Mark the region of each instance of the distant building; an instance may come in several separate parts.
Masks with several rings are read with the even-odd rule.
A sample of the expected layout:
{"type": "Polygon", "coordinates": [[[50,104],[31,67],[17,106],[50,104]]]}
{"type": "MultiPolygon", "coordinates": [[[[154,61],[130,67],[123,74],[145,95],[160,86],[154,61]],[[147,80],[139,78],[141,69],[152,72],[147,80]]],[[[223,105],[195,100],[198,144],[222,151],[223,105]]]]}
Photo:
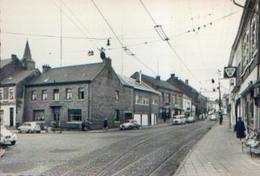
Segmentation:
{"type": "Polygon", "coordinates": [[[24,85],[39,75],[40,73],[35,67],[35,63],[32,58],[28,41],[27,42],[25,48],[24,54],[22,60],[19,60],[17,56],[13,54],[10,59],[5,59],[1,61],[0,80],[0,101],[1,105],[0,112],[1,119],[3,120],[2,124],[6,126],[16,126],[17,123],[21,123],[23,114],[24,106],[24,85]]]}
{"type": "Polygon", "coordinates": [[[260,130],[260,118],[259,114],[260,110],[260,74],[259,70],[260,66],[259,47],[259,41],[260,37],[259,28],[259,14],[260,2],[253,0],[246,0],[245,7],[241,19],[238,31],[234,42],[232,48],[229,60],[228,65],[237,67],[237,78],[230,81],[230,89],[229,104],[231,123],[234,127],[234,125],[240,116],[246,123],[249,131],[254,130],[260,130]]]}
{"type": "Polygon", "coordinates": [[[26,86],[26,101],[24,121],[41,121],[48,125],[49,125],[53,122],[59,122],[60,126],[65,126],[67,122],[74,121],[80,122],[86,120],[93,122],[92,128],[103,128],[103,120],[107,119],[109,127],[113,127],[118,126],[124,119],[125,112],[132,112],[132,107],[128,105],[132,103],[131,94],[125,90],[120,80],[111,65],[111,59],[107,58],[103,58],[103,62],[99,63],[69,66],[55,68],[51,68],[48,66],[43,66],[43,74],[26,86]]]}
{"type": "Polygon", "coordinates": [[[166,81],[172,85],[176,86],[183,94],[186,97],[188,97],[192,104],[191,107],[191,114],[199,118],[201,114],[203,114],[207,112],[207,98],[200,93],[195,89],[189,85],[188,80],[185,80],[185,82],[181,80],[173,74],[171,74],[170,78],[166,81]]]}
{"type": "MultiPolygon", "coordinates": [[[[180,90],[174,86],[165,81],[160,79],[160,75],[155,78],[142,74],[141,76],[141,80],[150,86],[157,91],[161,93],[160,100],[160,113],[159,117],[165,121],[173,117],[175,115],[184,113],[182,108],[183,106],[182,94],[180,90]]],[[[138,79],[139,77],[139,72],[135,72],[131,77],[135,79],[138,79]]]]}
{"type": "Polygon", "coordinates": [[[140,125],[145,126],[152,126],[157,124],[160,123],[159,114],[159,107],[160,97],[161,93],[155,90],[144,82],[142,81],[141,76],[141,75],[136,79],[135,79],[123,76],[119,76],[120,79],[126,90],[127,88],[129,93],[129,96],[125,98],[131,98],[132,101],[131,106],[133,106],[133,112],[128,112],[132,114],[132,116],[128,116],[128,119],[124,119],[127,120],[131,118],[136,120],[140,125]]]}

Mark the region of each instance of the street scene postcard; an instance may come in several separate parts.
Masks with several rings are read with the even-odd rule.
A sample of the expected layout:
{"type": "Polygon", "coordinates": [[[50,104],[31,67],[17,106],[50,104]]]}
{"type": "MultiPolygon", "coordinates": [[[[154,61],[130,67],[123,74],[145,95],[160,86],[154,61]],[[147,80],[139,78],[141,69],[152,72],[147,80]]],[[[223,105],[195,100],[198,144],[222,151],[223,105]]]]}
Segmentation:
{"type": "Polygon", "coordinates": [[[260,176],[260,53],[260,0],[38,0],[0,0],[0,176],[260,176]]]}

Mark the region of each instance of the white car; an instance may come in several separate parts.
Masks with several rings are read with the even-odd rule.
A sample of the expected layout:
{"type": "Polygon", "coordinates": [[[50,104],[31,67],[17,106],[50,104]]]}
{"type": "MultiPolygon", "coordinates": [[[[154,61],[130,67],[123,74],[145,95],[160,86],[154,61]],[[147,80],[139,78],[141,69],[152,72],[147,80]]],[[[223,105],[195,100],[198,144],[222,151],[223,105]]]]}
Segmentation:
{"type": "Polygon", "coordinates": [[[193,123],[195,120],[193,116],[189,116],[188,118],[187,116],[186,122],[189,123],[193,123]]]}
{"type": "Polygon", "coordinates": [[[175,115],[172,121],[173,126],[174,125],[179,125],[187,123],[186,122],[186,120],[185,115],[175,115]]]}
{"type": "Polygon", "coordinates": [[[17,135],[12,133],[12,132],[7,129],[6,128],[5,126],[1,126],[0,140],[0,144],[9,145],[15,145],[15,144],[17,140],[17,135]]]}
{"type": "Polygon", "coordinates": [[[138,124],[136,120],[131,120],[128,122],[124,123],[120,125],[120,130],[134,129],[138,129],[142,126],[138,124]]]}
{"type": "Polygon", "coordinates": [[[18,127],[18,132],[33,133],[40,133],[41,131],[41,129],[40,125],[39,125],[35,122],[25,122],[22,126],[18,127]]]}
{"type": "Polygon", "coordinates": [[[210,117],[211,122],[212,121],[216,121],[217,119],[216,115],[212,114],[210,117]]]}

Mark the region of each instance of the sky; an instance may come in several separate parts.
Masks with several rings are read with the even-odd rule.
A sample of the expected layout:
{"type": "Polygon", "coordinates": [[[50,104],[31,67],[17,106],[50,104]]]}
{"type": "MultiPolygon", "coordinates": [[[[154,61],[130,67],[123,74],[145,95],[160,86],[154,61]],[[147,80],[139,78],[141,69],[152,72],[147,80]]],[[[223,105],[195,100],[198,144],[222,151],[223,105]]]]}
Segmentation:
{"type": "MultiPolygon", "coordinates": [[[[52,67],[60,67],[60,38],[62,25],[62,66],[101,62],[97,48],[105,47],[107,56],[112,59],[112,65],[117,73],[129,76],[136,71],[155,77],[159,74],[164,81],[173,73],[182,80],[189,79],[189,84],[210,98],[215,98],[219,95],[211,90],[218,85],[210,83],[213,77],[216,81],[218,77],[218,69],[222,71],[219,77],[223,77],[223,67],[227,65],[230,53],[238,28],[243,9],[234,5],[231,0],[141,0],[155,21],[153,21],[143,6],[140,0],[94,0],[95,3],[104,17],[103,18],[91,0],[0,0],[1,36],[1,58],[10,58],[10,54],[17,54],[19,58],[22,58],[26,41],[30,44],[32,56],[40,70],[43,64],[48,64],[52,67]],[[169,39],[169,43],[160,39],[154,28],[155,24],[161,25],[169,39]],[[123,46],[127,46],[135,56],[129,56],[122,48],[118,40],[119,39],[123,46]],[[94,56],[87,56],[90,50],[94,51],[94,56]],[[105,45],[110,37],[110,46],[105,45]],[[109,27],[105,21],[109,22],[109,27]]],[[[226,93],[228,86],[228,81],[221,79],[222,91],[226,93]]],[[[242,4],[245,0],[239,0],[242,4]]]]}

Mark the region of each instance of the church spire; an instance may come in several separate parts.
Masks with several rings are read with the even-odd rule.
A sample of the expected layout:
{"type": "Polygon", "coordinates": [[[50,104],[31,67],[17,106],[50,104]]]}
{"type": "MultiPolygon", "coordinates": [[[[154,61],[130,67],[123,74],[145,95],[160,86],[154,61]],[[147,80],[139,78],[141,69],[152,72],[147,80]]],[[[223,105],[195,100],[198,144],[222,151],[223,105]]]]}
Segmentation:
{"type": "Polygon", "coordinates": [[[26,42],[25,50],[24,51],[23,60],[28,60],[26,61],[31,60],[32,60],[31,52],[30,49],[28,39],[26,42]]]}
{"type": "Polygon", "coordinates": [[[35,63],[32,58],[30,49],[28,40],[27,39],[26,44],[23,57],[22,60],[23,65],[27,70],[31,70],[35,69],[35,63]]]}

